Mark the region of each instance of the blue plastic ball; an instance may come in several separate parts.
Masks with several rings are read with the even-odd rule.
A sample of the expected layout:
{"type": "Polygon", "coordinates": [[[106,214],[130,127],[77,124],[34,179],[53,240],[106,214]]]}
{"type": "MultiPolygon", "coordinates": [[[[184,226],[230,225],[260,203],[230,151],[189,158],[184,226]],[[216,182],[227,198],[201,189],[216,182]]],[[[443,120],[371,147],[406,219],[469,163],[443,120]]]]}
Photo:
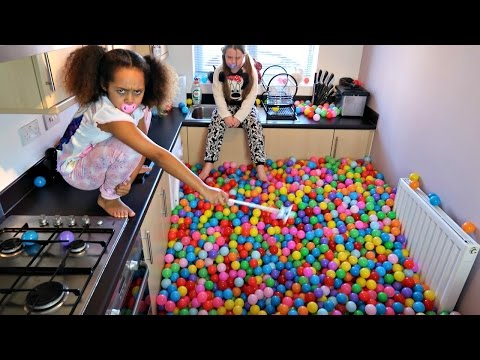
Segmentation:
{"type": "Polygon", "coordinates": [[[430,196],[429,200],[431,205],[435,206],[439,206],[441,204],[441,200],[439,196],[435,195],[431,196],[430,196]]]}
{"type": "MultiPolygon", "coordinates": [[[[38,240],[38,233],[35,231],[31,230],[27,230],[22,236],[21,239],[24,240],[38,240]]],[[[34,244],[34,242],[24,242],[22,243],[26,246],[29,246],[34,244]]]]}
{"type": "Polygon", "coordinates": [[[178,108],[182,109],[187,105],[183,102],[179,102],[178,107],[178,108]]]}
{"type": "Polygon", "coordinates": [[[46,179],[42,176],[37,176],[34,180],[34,184],[35,186],[40,188],[46,185],[46,179]]]}
{"type": "Polygon", "coordinates": [[[181,110],[183,114],[186,114],[190,111],[189,110],[187,106],[183,106],[181,109],[181,110]]]}

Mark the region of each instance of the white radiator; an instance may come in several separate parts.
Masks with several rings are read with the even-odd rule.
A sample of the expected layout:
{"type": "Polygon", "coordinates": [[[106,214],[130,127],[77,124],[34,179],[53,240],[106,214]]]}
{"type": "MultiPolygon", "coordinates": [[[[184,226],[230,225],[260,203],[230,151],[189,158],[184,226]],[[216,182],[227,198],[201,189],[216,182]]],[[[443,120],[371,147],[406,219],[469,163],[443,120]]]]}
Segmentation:
{"type": "Polygon", "coordinates": [[[421,281],[429,286],[436,294],[435,305],[439,311],[452,311],[454,308],[473,265],[479,249],[479,245],[439,207],[430,204],[428,196],[420,189],[415,190],[410,187],[408,178],[401,178],[398,185],[393,209],[401,223],[401,232],[406,238],[406,246],[410,253],[410,257],[418,264],[418,271],[421,281]]]}

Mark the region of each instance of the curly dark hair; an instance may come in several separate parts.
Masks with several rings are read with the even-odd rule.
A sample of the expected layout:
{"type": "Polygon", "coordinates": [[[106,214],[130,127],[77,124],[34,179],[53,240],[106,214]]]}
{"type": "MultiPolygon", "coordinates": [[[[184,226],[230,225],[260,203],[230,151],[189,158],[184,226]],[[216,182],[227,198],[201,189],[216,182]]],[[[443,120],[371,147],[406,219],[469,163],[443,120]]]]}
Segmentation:
{"type": "Polygon", "coordinates": [[[133,51],[125,49],[115,49],[108,51],[98,45],[88,45],[72,52],[67,59],[64,68],[64,82],[67,91],[75,96],[81,106],[98,100],[100,96],[105,95],[109,82],[113,81],[114,75],[118,68],[137,68],[143,71],[145,80],[145,91],[142,103],[150,107],[156,106],[161,107],[172,104],[175,95],[178,76],[172,66],[148,55],[144,57],[133,51]]]}

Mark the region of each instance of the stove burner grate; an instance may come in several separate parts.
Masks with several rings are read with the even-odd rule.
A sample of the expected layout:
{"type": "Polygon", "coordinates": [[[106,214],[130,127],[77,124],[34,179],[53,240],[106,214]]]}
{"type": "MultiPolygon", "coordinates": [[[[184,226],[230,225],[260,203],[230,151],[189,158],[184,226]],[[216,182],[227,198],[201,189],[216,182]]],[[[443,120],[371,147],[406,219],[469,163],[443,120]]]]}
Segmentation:
{"type": "Polygon", "coordinates": [[[28,293],[26,299],[26,310],[30,312],[31,311],[37,312],[42,311],[49,310],[57,306],[62,305],[65,299],[68,292],[64,287],[62,283],[54,281],[48,281],[50,282],[45,282],[38,285],[30,291],[28,293]]]}
{"type": "Polygon", "coordinates": [[[5,257],[17,255],[23,248],[23,244],[21,240],[17,238],[12,238],[5,240],[0,243],[0,254],[5,257]]]}

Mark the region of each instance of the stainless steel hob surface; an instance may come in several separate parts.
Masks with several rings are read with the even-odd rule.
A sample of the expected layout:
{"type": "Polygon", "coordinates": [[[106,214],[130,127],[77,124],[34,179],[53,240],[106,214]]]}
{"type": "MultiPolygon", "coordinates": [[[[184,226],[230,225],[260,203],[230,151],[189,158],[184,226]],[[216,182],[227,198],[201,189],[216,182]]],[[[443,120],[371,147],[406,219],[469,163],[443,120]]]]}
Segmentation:
{"type": "Polygon", "coordinates": [[[83,313],[96,286],[129,219],[120,219],[107,216],[41,215],[36,216],[12,215],[0,223],[0,315],[29,315],[38,314],[77,315],[83,313]]]}

